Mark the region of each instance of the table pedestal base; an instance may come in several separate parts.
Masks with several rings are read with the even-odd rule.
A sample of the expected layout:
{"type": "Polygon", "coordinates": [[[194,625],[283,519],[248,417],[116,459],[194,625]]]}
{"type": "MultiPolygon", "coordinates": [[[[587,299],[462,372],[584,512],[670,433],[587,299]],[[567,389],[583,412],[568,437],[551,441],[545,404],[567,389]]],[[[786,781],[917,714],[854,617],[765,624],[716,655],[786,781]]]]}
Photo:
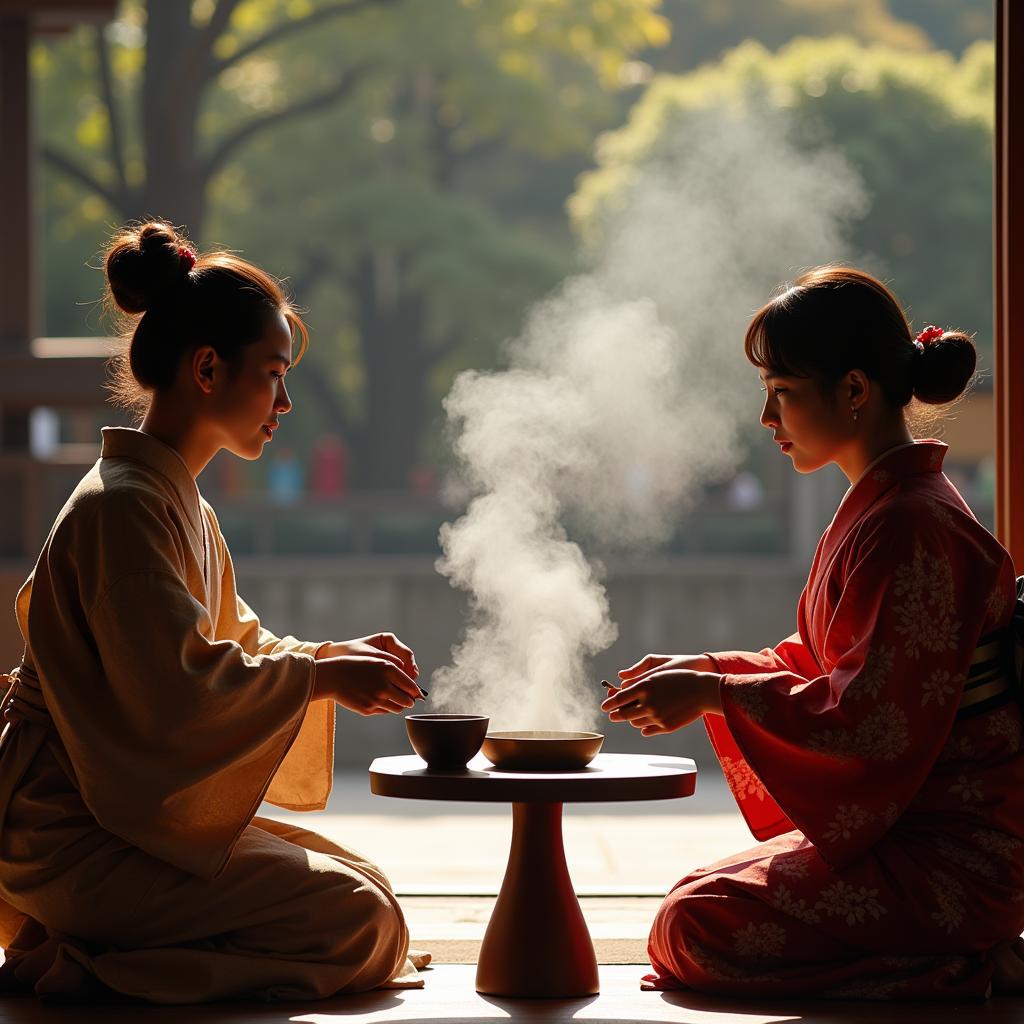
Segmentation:
{"type": "Polygon", "coordinates": [[[511,847],[504,880],[481,947],[475,986],[480,993],[502,996],[545,998],[570,998],[598,994],[599,988],[597,964],[593,945],[567,870],[562,839],[562,804],[514,803],[511,847]]]}

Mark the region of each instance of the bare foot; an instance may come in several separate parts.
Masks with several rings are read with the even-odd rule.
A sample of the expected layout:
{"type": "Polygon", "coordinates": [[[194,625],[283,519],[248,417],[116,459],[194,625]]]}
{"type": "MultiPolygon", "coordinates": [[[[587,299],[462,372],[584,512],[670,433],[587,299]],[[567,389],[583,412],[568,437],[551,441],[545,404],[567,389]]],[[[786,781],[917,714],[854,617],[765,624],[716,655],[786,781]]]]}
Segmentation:
{"type": "Polygon", "coordinates": [[[431,962],[432,958],[432,954],[428,952],[414,949],[409,949],[407,953],[408,958],[418,970],[424,970],[431,962]]]}
{"type": "Polygon", "coordinates": [[[1024,939],[1019,938],[997,947],[991,953],[995,970],[993,978],[993,994],[1024,993],[1024,939]]]}

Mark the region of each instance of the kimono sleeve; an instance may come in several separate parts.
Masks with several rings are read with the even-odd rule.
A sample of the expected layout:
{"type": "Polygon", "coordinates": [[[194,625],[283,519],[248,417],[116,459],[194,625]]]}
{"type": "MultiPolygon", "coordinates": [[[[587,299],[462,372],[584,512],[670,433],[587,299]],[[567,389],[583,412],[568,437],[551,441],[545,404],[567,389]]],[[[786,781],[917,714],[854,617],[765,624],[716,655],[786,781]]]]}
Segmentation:
{"type": "MultiPolygon", "coordinates": [[[[764,840],[792,830],[794,826],[742,754],[723,717],[715,714],[706,714],[704,718],[705,729],[722,768],[723,774],[753,836],[759,840],[764,840]]],[[[795,670],[795,666],[785,660],[780,649],[799,643],[799,637],[795,634],[775,648],[766,648],[757,653],[736,651],[708,653],[718,672],[738,677],[759,673],[795,670]]]]}
{"type": "Polygon", "coordinates": [[[230,640],[209,640],[208,612],[173,573],[145,569],[127,575],[114,582],[88,617],[102,663],[106,692],[96,694],[62,733],[84,799],[102,826],[153,855],[203,877],[214,877],[224,866],[237,839],[251,819],[300,728],[313,690],[314,664],[309,655],[286,652],[252,657],[230,640]]]}
{"type": "MultiPolygon", "coordinates": [[[[299,730],[277,770],[265,795],[267,801],[285,809],[300,811],[320,810],[326,807],[333,785],[336,707],[332,700],[309,701],[299,730]]],[[[223,567],[221,583],[221,612],[217,627],[218,636],[233,640],[252,658],[288,653],[299,653],[314,657],[324,642],[301,641],[290,635],[280,638],[262,625],[257,615],[237,592],[231,555],[218,529],[215,538],[220,550],[223,567]]]]}
{"type": "MultiPolygon", "coordinates": [[[[973,651],[984,627],[985,608],[996,579],[958,545],[955,534],[900,516],[879,517],[862,525],[838,576],[829,582],[835,595],[823,647],[825,664],[832,669],[809,678],[788,668],[754,674],[725,673],[721,688],[724,724],[745,767],[763,784],[782,813],[838,868],[850,863],[878,841],[910,804],[935,762],[951,730],[973,651]]],[[[754,829],[748,807],[740,805],[754,829]]]]}
{"type": "MultiPolygon", "coordinates": [[[[710,714],[704,717],[705,727],[728,784],[754,837],[764,840],[792,830],[795,826],[768,791],[764,784],[743,756],[723,717],[710,714]]],[[[773,647],[756,652],[737,651],[706,653],[720,673],[741,676],[783,671],[806,677],[820,675],[820,670],[798,631],[773,647]]],[[[802,621],[806,591],[800,599],[800,621],[802,621]]]]}
{"type": "MultiPolygon", "coordinates": [[[[706,652],[706,656],[714,662],[719,672],[737,675],[784,671],[810,678],[820,674],[820,668],[807,647],[799,632],[791,635],[772,648],[766,648],[758,652],[729,651],[721,652],[706,652]]],[[[805,599],[801,598],[801,608],[805,599]]]]}

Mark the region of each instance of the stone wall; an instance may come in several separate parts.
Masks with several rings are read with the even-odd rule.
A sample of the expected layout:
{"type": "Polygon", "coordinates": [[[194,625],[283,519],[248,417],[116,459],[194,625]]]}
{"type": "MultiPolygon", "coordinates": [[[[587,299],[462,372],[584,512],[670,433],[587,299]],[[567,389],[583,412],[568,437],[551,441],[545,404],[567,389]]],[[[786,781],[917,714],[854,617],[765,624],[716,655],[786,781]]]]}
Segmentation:
{"type": "MultiPolygon", "coordinates": [[[[606,584],[620,639],[594,662],[594,700],[601,699],[600,680],[649,652],[688,653],[719,649],[757,649],[783,638],[795,629],[795,608],[807,568],[785,559],[729,558],[725,559],[632,560],[608,563],[606,584]]],[[[390,628],[414,648],[425,680],[433,670],[447,663],[451,646],[458,641],[465,621],[465,600],[434,570],[431,559],[240,561],[236,568],[240,591],[270,629],[308,639],[344,639],[390,628]]],[[[337,764],[342,769],[360,769],[376,755],[408,752],[402,720],[387,715],[364,719],[340,710],[338,721],[337,764]]],[[[608,724],[606,750],[684,753],[710,769],[714,760],[701,725],[657,740],[645,739],[628,726],[608,724]]]]}

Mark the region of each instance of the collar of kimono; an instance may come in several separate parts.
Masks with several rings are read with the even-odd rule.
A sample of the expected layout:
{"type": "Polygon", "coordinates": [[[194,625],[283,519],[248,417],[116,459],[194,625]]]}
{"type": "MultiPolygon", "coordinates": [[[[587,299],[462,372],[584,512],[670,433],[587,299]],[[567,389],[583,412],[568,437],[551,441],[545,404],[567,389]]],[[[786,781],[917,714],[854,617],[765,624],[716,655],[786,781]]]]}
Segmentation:
{"type": "Polygon", "coordinates": [[[134,428],[118,427],[103,427],[102,432],[101,458],[127,458],[142,464],[162,475],[171,485],[181,504],[185,509],[190,523],[199,537],[203,537],[203,531],[198,488],[183,459],[172,447],[152,436],[134,428]]]}
{"type": "Polygon", "coordinates": [[[929,439],[896,446],[883,453],[869,465],[845,495],[837,512],[837,518],[848,509],[856,515],[868,507],[880,495],[905,478],[921,474],[940,472],[948,446],[943,442],[929,439]]]}
{"type": "Polygon", "coordinates": [[[948,447],[944,442],[928,439],[902,445],[888,450],[870,464],[858,480],[846,493],[825,535],[816,566],[825,568],[823,573],[817,573],[819,580],[828,575],[829,568],[847,533],[867,509],[886,492],[903,480],[918,475],[939,473],[948,447]]]}

